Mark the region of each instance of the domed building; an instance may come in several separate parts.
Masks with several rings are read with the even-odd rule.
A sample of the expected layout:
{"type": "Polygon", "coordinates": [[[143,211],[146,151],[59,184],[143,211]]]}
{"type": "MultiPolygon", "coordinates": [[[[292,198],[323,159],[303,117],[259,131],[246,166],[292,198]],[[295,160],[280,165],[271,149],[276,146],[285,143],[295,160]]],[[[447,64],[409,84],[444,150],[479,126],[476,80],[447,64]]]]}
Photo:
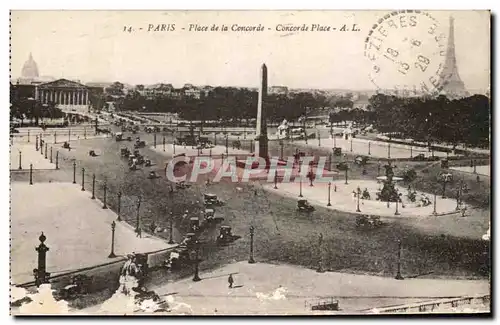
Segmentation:
{"type": "Polygon", "coordinates": [[[31,53],[30,52],[28,60],[24,63],[21,74],[22,78],[31,79],[35,79],[39,77],[39,73],[37,64],[34,60],[31,53]]]}

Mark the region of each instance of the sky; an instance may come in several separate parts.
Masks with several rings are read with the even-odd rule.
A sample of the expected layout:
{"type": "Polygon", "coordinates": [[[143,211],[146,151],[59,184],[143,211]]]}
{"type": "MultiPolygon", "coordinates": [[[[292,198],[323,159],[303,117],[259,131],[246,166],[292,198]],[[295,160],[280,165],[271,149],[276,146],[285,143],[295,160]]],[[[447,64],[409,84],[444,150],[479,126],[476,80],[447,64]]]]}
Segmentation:
{"type": "MultiPolygon", "coordinates": [[[[258,87],[260,64],[266,63],[269,74],[269,85],[283,85],[294,88],[347,89],[358,90],[375,89],[370,77],[373,72],[373,64],[365,55],[365,41],[372,26],[390,11],[168,11],[11,11],[11,78],[20,77],[22,67],[31,52],[42,76],[75,79],[85,82],[106,82],[119,81],[134,85],[138,84],[171,83],[178,88],[184,84],[258,87]],[[190,24],[210,27],[216,25],[264,26],[264,30],[252,32],[223,31],[189,31],[190,24]],[[277,24],[307,25],[310,31],[312,24],[335,27],[336,31],[285,32],[276,30],[277,24]],[[159,24],[175,24],[175,31],[148,31],[150,24],[155,27],[159,24]],[[344,23],[350,30],[355,23],[359,31],[339,32],[344,23]],[[128,33],[128,27],[133,27],[133,31],[128,33]]],[[[449,16],[453,16],[455,23],[455,46],[459,73],[467,89],[484,90],[489,89],[490,61],[490,16],[488,11],[430,11],[430,15],[436,19],[438,32],[448,35],[449,16]]],[[[424,36],[430,22],[425,16],[417,15],[418,28],[400,28],[390,33],[387,45],[398,48],[404,55],[407,39],[422,38],[426,51],[434,56],[431,66],[441,63],[435,43],[424,36]]],[[[399,85],[401,75],[396,73],[382,76],[384,86],[399,85]]],[[[420,78],[428,78],[427,71],[421,75],[412,75],[412,82],[418,83],[420,78]]]]}

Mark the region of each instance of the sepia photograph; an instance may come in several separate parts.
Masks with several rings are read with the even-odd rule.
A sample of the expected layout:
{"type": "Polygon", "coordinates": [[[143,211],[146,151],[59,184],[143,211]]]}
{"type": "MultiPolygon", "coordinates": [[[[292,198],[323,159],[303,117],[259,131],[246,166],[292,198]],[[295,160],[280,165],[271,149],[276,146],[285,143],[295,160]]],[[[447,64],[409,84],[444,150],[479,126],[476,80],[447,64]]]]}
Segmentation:
{"type": "Polygon", "coordinates": [[[185,316],[291,316],[360,315],[365,316],[492,315],[491,194],[491,12],[487,10],[121,10],[10,10],[10,314],[14,316],[52,315],[185,316]]]}

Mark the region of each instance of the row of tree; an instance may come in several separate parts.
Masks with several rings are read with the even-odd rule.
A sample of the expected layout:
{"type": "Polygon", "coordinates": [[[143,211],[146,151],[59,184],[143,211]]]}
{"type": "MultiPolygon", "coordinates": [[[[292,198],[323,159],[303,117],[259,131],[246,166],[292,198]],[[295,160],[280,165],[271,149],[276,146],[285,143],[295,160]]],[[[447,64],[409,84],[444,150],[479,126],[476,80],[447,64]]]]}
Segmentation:
{"type": "Polygon", "coordinates": [[[401,136],[421,141],[436,142],[446,142],[454,144],[465,143],[474,146],[487,147],[490,142],[490,121],[491,115],[489,98],[483,95],[476,95],[459,99],[451,100],[444,96],[440,96],[436,98],[417,97],[405,98],[378,94],[371,97],[368,110],[343,110],[330,114],[330,121],[335,122],[345,120],[352,120],[364,124],[372,124],[378,131],[386,133],[397,133],[401,136]]]}

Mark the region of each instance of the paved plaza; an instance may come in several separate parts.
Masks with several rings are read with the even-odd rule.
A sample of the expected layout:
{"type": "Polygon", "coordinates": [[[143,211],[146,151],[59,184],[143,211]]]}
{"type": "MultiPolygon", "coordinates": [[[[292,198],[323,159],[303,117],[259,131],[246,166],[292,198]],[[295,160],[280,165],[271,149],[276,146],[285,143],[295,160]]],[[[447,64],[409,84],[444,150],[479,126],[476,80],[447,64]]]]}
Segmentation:
{"type": "MultiPolygon", "coordinates": [[[[314,270],[290,265],[278,265],[262,263],[250,264],[246,261],[230,264],[216,270],[200,274],[202,281],[194,282],[189,278],[152,288],[160,295],[170,295],[172,314],[182,311],[176,308],[182,304],[184,313],[211,315],[224,314],[257,314],[261,315],[272,314],[311,314],[311,304],[332,297],[339,300],[340,311],[328,313],[359,312],[364,309],[429,300],[439,297],[472,295],[489,293],[489,284],[487,280],[409,279],[402,281],[391,278],[334,272],[318,273],[314,270]],[[227,279],[232,272],[234,279],[234,287],[229,289],[227,279]]],[[[99,310],[99,305],[81,312],[93,313],[99,310]]]]}
{"type": "MultiPolygon", "coordinates": [[[[426,206],[419,206],[418,199],[424,195],[432,201],[434,200],[433,195],[428,193],[417,191],[417,201],[413,203],[398,204],[398,211],[401,215],[395,215],[396,204],[391,202],[388,208],[387,202],[375,201],[376,193],[382,185],[376,181],[364,180],[348,180],[347,186],[344,181],[331,181],[331,206],[327,206],[328,202],[328,183],[324,182],[315,182],[312,187],[307,179],[302,182],[302,191],[303,199],[307,199],[310,203],[322,206],[329,209],[354,213],[377,215],[387,217],[400,217],[433,216],[433,204],[426,206]],[[371,200],[359,200],[360,212],[357,212],[357,199],[353,193],[357,191],[358,185],[362,192],[365,188],[370,192],[371,200]]],[[[268,184],[264,185],[264,189],[283,196],[292,197],[299,199],[300,189],[300,183],[296,180],[295,182],[283,183],[278,184],[278,189],[274,189],[274,185],[268,184]]],[[[443,214],[454,213],[456,206],[456,200],[437,196],[436,212],[438,215],[443,214]]],[[[408,190],[400,186],[396,186],[400,193],[406,194],[408,190]]]]}
{"type": "MultiPolygon", "coordinates": [[[[480,175],[489,176],[490,176],[490,165],[483,165],[481,166],[476,166],[476,173],[480,175]]],[[[450,167],[450,169],[468,173],[474,173],[474,167],[467,166],[463,166],[461,167],[450,167]]]]}
{"type": "MultiPolygon", "coordinates": [[[[334,146],[342,148],[342,152],[358,155],[363,155],[370,156],[374,158],[386,158],[397,159],[414,157],[419,154],[423,154],[427,157],[432,156],[432,152],[425,148],[401,144],[397,144],[379,141],[356,138],[346,140],[340,136],[335,138],[335,142],[332,138],[316,139],[309,139],[306,144],[305,140],[295,140],[294,143],[314,148],[324,147],[332,149],[334,146]]],[[[434,151],[434,156],[441,157],[446,157],[446,152],[434,151]]]]}
{"type": "MultiPolygon", "coordinates": [[[[103,209],[100,201],[90,199],[91,194],[81,190],[80,185],[68,183],[36,183],[32,185],[13,181],[11,195],[11,279],[14,284],[33,281],[32,270],[37,266],[37,254],[34,247],[40,244],[38,238],[43,230],[47,238],[46,243],[50,250],[47,254],[47,270],[54,275],[64,272],[108,262],[113,260],[108,258],[111,245],[111,223],[118,218],[115,213],[109,209],[103,209]]],[[[115,254],[120,258],[131,252],[149,252],[171,247],[166,242],[143,232],[143,238],[137,238],[133,228],[124,222],[117,222],[115,237],[115,254]]]]}

